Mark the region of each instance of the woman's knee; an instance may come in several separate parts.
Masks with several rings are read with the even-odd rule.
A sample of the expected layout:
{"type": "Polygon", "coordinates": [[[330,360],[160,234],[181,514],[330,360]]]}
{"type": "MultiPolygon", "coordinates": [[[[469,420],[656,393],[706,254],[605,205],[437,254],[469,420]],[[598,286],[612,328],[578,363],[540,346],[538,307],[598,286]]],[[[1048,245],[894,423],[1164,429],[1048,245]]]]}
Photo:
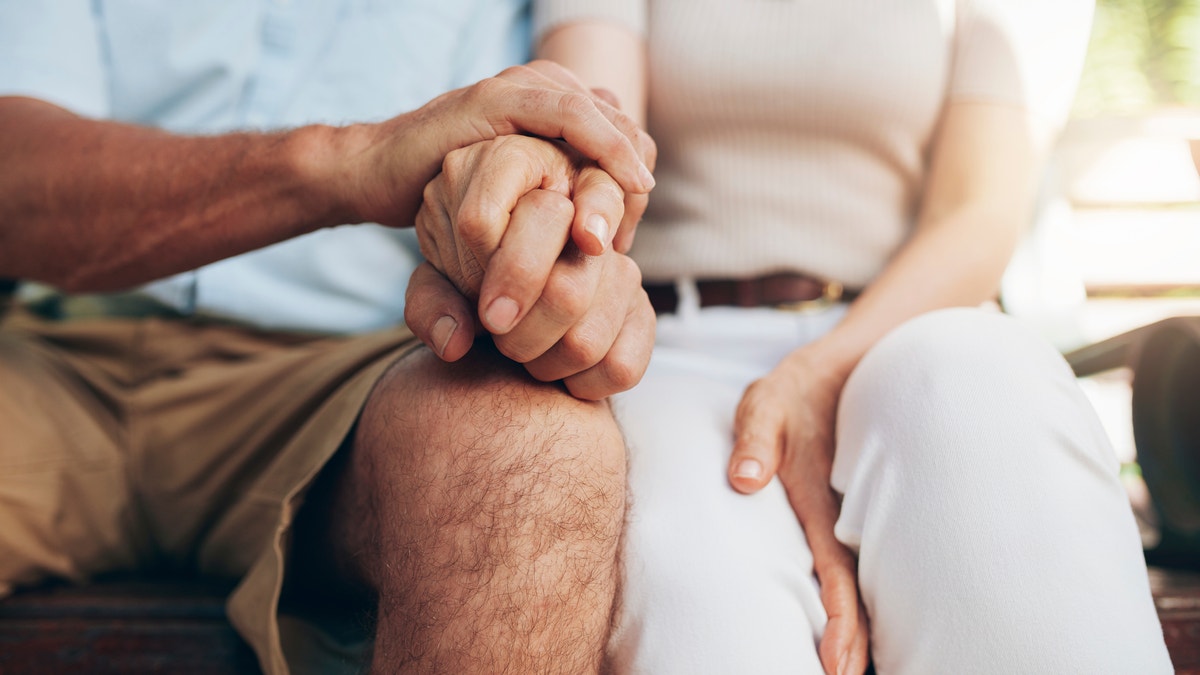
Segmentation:
{"type": "Polygon", "coordinates": [[[889,455],[902,456],[910,469],[927,464],[943,467],[961,464],[962,457],[994,450],[1015,455],[1035,447],[1044,449],[1063,424],[1078,428],[1088,427],[1093,416],[1064,360],[1045,341],[1010,317],[977,309],[951,309],[932,312],[909,321],[885,336],[861,361],[842,392],[838,424],[839,454],[856,455],[864,447],[885,446],[889,455]],[[941,461],[950,453],[954,462],[941,461]]]}
{"type": "Polygon", "coordinates": [[[995,312],[966,308],[955,308],[934,311],[909,320],[886,335],[866,354],[855,371],[847,388],[873,389],[889,386],[925,386],[937,391],[944,389],[954,390],[967,386],[979,394],[1002,397],[1010,392],[995,387],[1027,386],[1032,382],[1044,381],[1047,376],[1069,375],[1069,369],[1059,355],[1041,338],[1012,318],[995,312]],[[979,385],[992,385],[985,390],[979,385]]]}

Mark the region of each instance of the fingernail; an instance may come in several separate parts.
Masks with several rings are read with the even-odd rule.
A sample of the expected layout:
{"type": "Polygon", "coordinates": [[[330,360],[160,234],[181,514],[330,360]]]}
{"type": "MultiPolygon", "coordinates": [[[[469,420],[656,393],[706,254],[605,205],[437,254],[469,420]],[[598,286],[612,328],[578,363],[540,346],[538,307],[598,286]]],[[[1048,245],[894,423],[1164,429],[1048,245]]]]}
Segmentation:
{"type": "Polygon", "coordinates": [[[608,248],[608,241],[609,225],[605,218],[599,214],[592,214],[585,220],[585,230],[593,235],[599,243],[602,249],[608,248]]]}
{"type": "Polygon", "coordinates": [[[757,479],[761,477],[763,473],[763,467],[759,461],[752,459],[744,459],[735,464],[734,477],[741,478],[757,479]]]}
{"type": "Polygon", "coordinates": [[[492,301],[485,312],[484,318],[493,332],[504,333],[510,330],[519,312],[519,307],[515,301],[505,296],[501,296],[492,301]]]}
{"type": "Polygon", "coordinates": [[[648,191],[654,187],[656,183],[654,178],[648,167],[642,164],[639,171],[639,177],[645,190],[648,191]]]}
{"type": "Polygon", "coordinates": [[[439,357],[443,356],[450,340],[458,326],[458,322],[452,316],[446,315],[438,319],[433,326],[431,335],[434,345],[433,345],[439,357]]]}

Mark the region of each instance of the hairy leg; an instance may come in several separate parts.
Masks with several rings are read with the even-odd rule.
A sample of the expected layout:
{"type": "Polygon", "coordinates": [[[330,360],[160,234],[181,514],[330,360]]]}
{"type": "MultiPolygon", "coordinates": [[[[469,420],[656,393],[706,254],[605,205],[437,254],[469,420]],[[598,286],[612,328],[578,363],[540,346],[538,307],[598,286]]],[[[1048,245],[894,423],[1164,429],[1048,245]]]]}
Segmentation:
{"type": "Polygon", "coordinates": [[[364,410],[352,444],[332,484],[325,538],[331,542],[340,571],[369,589],[377,599],[377,623],[373,665],[374,672],[469,673],[598,672],[609,630],[618,580],[617,557],[624,512],[625,448],[607,405],[574,400],[557,386],[536,383],[481,342],[466,361],[447,366],[423,349],[398,362],[378,384],[364,410]]]}

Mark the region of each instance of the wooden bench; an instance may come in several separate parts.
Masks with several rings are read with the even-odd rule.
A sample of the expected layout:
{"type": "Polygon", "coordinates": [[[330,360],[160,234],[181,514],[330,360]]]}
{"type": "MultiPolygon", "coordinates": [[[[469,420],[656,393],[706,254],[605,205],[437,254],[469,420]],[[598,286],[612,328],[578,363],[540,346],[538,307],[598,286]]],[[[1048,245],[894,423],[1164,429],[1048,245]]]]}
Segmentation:
{"type": "MultiPolygon", "coordinates": [[[[20,593],[0,603],[0,675],[32,674],[74,675],[110,673],[137,675],[164,673],[187,675],[247,675],[259,672],[253,655],[224,618],[223,599],[230,587],[227,583],[199,580],[143,580],[115,579],[80,588],[59,585],[20,593]]],[[[1178,673],[1200,675],[1200,573],[1151,568],[1151,581],[1166,640],[1178,673]]]]}
{"type": "Polygon", "coordinates": [[[260,673],[255,656],[226,620],[224,598],[233,587],[229,583],[207,580],[141,579],[115,578],[84,587],[57,585],[21,592],[0,603],[0,675],[20,674],[87,675],[114,673],[137,675],[163,673],[186,675],[230,674],[235,675],[260,673]]]}
{"type": "Polygon", "coordinates": [[[1150,568],[1150,578],[1156,606],[1162,624],[1167,646],[1178,674],[1200,675],[1200,572],[1169,570],[1158,568],[1150,568]]]}

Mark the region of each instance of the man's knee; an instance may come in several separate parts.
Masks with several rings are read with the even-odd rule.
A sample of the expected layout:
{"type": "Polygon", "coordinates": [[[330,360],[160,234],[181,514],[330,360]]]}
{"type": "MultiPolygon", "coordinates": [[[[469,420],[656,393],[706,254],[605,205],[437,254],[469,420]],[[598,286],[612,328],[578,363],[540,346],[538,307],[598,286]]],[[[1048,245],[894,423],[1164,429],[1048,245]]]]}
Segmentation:
{"type": "Polygon", "coordinates": [[[548,662],[558,664],[561,672],[594,672],[598,666],[617,589],[617,563],[625,500],[625,460],[623,439],[606,404],[574,400],[558,386],[538,383],[494,352],[477,345],[465,362],[446,365],[425,349],[401,361],[380,381],[366,406],[355,438],[353,475],[367,495],[362,526],[367,531],[362,573],[378,594],[380,631],[375,659],[386,668],[401,663],[435,664],[449,672],[484,669],[526,672],[548,662]],[[489,651],[497,644],[508,645],[506,654],[489,651]]]}
{"type": "Polygon", "coordinates": [[[462,362],[447,365],[423,349],[398,362],[380,381],[365,408],[357,431],[355,452],[364,453],[378,497],[374,502],[383,527],[418,529],[466,527],[499,535],[497,539],[524,538],[526,545],[551,547],[557,539],[591,539],[605,548],[616,545],[624,513],[625,445],[607,404],[575,400],[558,385],[539,383],[481,342],[462,362]]]}

